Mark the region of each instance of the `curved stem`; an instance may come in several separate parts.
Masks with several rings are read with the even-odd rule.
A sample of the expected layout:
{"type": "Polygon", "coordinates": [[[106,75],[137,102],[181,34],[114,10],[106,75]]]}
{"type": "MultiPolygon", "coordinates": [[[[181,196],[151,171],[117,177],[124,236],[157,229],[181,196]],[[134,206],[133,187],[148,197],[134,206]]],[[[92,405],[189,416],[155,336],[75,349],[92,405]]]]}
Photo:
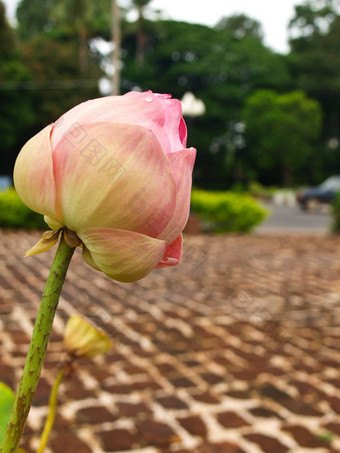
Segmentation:
{"type": "Polygon", "coordinates": [[[7,427],[6,433],[0,449],[0,453],[16,453],[26,422],[41,372],[46,353],[47,346],[51,330],[56,309],[69,264],[75,249],[68,246],[64,240],[62,235],[49,275],[45,288],[35,323],[33,334],[30,345],[22,377],[7,427]]]}
{"type": "Polygon", "coordinates": [[[65,368],[62,368],[58,373],[55,381],[51,390],[49,402],[49,411],[48,416],[46,420],[43,432],[41,436],[41,440],[39,449],[38,449],[37,453],[43,453],[47,443],[49,435],[53,426],[54,421],[56,412],[58,390],[59,386],[62,381],[65,372],[65,368]]]}

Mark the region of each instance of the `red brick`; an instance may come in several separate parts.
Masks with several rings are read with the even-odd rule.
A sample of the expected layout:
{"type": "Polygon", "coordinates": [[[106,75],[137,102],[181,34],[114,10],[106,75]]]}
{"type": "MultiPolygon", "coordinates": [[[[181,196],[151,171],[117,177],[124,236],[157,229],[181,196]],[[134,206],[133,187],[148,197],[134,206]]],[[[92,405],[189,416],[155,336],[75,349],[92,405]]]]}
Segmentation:
{"type": "Polygon", "coordinates": [[[54,453],[92,453],[91,448],[78,438],[77,435],[69,431],[65,430],[57,433],[52,433],[50,438],[49,443],[54,453]]]}
{"type": "Polygon", "coordinates": [[[97,432],[97,434],[102,444],[105,451],[112,451],[131,450],[137,442],[137,436],[129,431],[125,429],[117,429],[119,428],[110,430],[97,432]]]}
{"type": "Polygon", "coordinates": [[[166,445],[179,442],[181,439],[173,430],[170,426],[164,423],[149,419],[147,420],[139,421],[136,425],[139,432],[143,440],[149,445],[155,445],[159,446],[166,445]]]}
{"type": "Polygon", "coordinates": [[[177,419],[179,422],[190,434],[199,436],[204,437],[206,437],[207,433],[207,429],[205,424],[201,418],[201,417],[193,415],[194,416],[182,417],[177,419]]]}
{"type": "Polygon", "coordinates": [[[264,452],[267,453],[285,453],[289,451],[289,449],[275,438],[271,437],[262,434],[252,433],[254,434],[250,434],[244,435],[246,439],[259,445],[264,452]]]}
{"type": "Polygon", "coordinates": [[[249,423],[236,413],[231,411],[228,411],[216,414],[216,416],[220,424],[229,429],[230,428],[238,428],[246,426],[249,426],[249,423]]]}
{"type": "Polygon", "coordinates": [[[327,447],[327,443],[321,440],[315,435],[306,428],[302,426],[298,425],[288,425],[284,427],[283,426],[282,430],[290,433],[299,445],[306,448],[323,448],[327,447]]]}
{"type": "Polygon", "coordinates": [[[165,397],[161,397],[157,398],[157,402],[167,409],[187,409],[188,407],[186,403],[179,398],[175,396],[163,396],[165,397]]]}
{"type": "Polygon", "coordinates": [[[79,409],[76,414],[76,419],[78,423],[97,424],[107,422],[113,422],[118,418],[112,414],[106,407],[102,406],[95,406],[79,409]]]}
{"type": "Polygon", "coordinates": [[[119,416],[124,417],[136,417],[142,414],[150,414],[151,412],[150,408],[144,403],[126,403],[120,402],[122,403],[117,403],[116,405],[119,411],[119,416]]]}

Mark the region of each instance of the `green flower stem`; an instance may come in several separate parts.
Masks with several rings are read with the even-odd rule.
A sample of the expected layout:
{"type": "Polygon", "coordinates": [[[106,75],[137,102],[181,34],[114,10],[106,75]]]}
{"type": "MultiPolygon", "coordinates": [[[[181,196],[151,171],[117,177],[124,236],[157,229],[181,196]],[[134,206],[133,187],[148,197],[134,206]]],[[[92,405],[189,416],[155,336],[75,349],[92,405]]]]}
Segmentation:
{"type": "Polygon", "coordinates": [[[60,295],[70,261],[75,249],[68,246],[61,235],[60,242],[50,271],[41,302],[35,324],[33,334],[28,353],[22,377],[7,427],[7,430],[0,451],[2,453],[16,453],[26,422],[41,372],[46,353],[47,345],[60,295]]]}
{"type": "Polygon", "coordinates": [[[37,453],[43,453],[47,443],[49,435],[52,429],[54,423],[56,411],[57,401],[58,388],[63,379],[65,371],[65,368],[62,368],[58,373],[50,394],[49,403],[49,411],[48,416],[46,420],[43,432],[41,436],[40,442],[40,446],[37,453]]]}

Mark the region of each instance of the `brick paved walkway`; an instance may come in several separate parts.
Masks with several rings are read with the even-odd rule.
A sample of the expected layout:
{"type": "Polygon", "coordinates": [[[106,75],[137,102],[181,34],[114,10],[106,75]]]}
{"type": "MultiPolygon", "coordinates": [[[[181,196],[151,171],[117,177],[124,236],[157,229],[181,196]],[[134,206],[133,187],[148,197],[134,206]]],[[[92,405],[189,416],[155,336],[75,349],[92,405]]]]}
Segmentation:
{"type": "MultiPolygon", "coordinates": [[[[106,452],[161,453],[319,453],[340,451],[340,239],[328,237],[290,236],[186,237],[183,263],[175,268],[158,270],[136,284],[123,284],[112,281],[83,263],[78,252],[72,261],[56,318],[46,364],[27,426],[24,446],[31,453],[37,448],[37,436],[46,414],[49,390],[63,353],[62,336],[64,324],[71,313],[79,312],[98,324],[115,340],[116,348],[104,357],[81,361],[78,372],[60,388],[60,410],[47,453],[101,453],[106,452]]],[[[22,254],[32,246],[38,237],[36,233],[0,231],[0,379],[14,388],[19,380],[35,316],[53,252],[25,259],[22,254]]]]}

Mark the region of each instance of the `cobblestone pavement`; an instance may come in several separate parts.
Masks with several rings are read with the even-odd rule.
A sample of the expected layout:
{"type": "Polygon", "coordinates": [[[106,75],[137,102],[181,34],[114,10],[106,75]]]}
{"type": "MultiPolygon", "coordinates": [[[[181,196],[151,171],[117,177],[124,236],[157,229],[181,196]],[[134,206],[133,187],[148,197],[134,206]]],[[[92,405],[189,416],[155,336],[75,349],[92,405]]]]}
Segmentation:
{"type": "MultiPolygon", "coordinates": [[[[186,236],[183,263],[175,268],[158,270],[135,284],[119,284],[88,267],[77,252],[72,261],[56,317],[46,363],[27,425],[23,446],[30,452],[36,451],[38,436],[47,412],[48,394],[63,354],[62,333],[67,318],[73,313],[83,314],[107,332],[115,340],[116,348],[105,356],[79,362],[78,371],[60,389],[60,409],[47,453],[100,453],[104,452],[163,453],[319,453],[340,451],[340,239],[324,236],[186,236]]],[[[1,334],[0,379],[15,388],[20,377],[34,320],[53,252],[25,259],[22,254],[39,238],[37,233],[0,231],[0,324],[1,334]]]]}

